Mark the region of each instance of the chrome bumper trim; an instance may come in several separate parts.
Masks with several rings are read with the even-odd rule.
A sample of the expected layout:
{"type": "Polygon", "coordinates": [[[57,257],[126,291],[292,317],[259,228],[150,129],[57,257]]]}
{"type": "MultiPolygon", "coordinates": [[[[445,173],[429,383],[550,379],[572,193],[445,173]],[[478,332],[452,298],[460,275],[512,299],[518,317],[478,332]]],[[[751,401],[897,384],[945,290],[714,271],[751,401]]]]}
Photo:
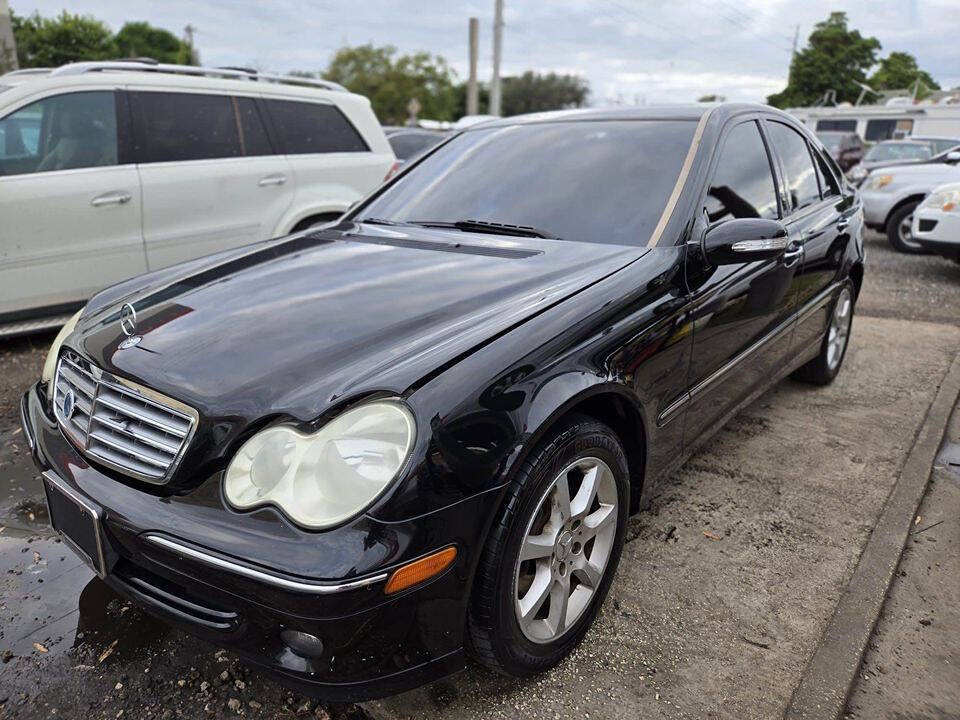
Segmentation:
{"type": "Polygon", "coordinates": [[[335,594],[375,584],[386,580],[388,573],[384,572],[356,580],[340,583],[319,583],[289,579],[255,569],[191,547],[155,534],[148,534],[143,537],[147,542],[207,565],[282,589],[311,594],[335,594]]]}

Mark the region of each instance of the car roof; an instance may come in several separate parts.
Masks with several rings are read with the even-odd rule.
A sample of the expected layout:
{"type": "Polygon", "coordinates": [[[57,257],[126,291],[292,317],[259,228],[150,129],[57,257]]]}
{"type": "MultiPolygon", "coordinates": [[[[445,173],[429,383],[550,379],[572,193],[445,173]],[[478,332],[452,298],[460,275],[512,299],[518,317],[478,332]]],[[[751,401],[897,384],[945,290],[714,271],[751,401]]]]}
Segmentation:
{"type": "Polygon", "coordinates": [[[570,121],[650,120],[698,120],[709,112],[722,122],[728,116],[745,111],[761,111],[781,115],[785,118],[797,119],[769,106],[751,103],[690,103],[604,108],[583,108],[526,114],[485,121],[469,127],[465,131],[518,125],[570,121]]]}

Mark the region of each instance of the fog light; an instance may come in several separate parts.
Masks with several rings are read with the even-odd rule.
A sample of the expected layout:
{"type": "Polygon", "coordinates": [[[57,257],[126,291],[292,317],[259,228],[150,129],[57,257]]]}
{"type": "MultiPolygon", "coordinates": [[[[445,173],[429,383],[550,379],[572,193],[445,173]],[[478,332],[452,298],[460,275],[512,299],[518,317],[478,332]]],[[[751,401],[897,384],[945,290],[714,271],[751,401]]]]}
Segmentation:
{"type": "Polygon", "coordinates": [[[302,657],[307,658],[315,658],[322,655],[324,647],[321,639],[311,634],[295,630],[285,630],[280,633],[281,639],[293,652],[302,657]]]}

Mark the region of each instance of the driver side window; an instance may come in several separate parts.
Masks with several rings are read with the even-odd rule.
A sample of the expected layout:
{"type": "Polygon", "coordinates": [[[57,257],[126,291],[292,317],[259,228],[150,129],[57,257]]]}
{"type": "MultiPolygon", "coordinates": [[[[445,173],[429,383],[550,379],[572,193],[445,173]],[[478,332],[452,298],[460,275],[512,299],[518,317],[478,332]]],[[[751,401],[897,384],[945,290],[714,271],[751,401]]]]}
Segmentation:
{"type": "Polygon", "coordinates": [[[0,175],[28,174],[81,168],[116,165],[118,157],[116,111],[113,91],[92,91],[71,93],[45,98],[17,110],[0,120],[0,175]]]}

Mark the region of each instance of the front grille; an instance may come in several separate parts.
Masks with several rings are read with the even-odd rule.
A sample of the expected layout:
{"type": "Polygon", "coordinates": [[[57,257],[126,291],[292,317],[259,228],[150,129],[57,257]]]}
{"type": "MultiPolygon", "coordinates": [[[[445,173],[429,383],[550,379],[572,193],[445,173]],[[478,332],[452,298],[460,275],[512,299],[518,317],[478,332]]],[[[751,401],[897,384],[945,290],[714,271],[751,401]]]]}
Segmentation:
{"type": "Polygon", "coordinates": [[[68,352],[61,356],[57,368],[53,401],[56,417],[63,432],[88,456],[115,470],[148,482],[160,484],[168,480],[188,443],[196,422],[196,413],[184,405],[127,381],[111,375],[73,353],[68,352]]]}

